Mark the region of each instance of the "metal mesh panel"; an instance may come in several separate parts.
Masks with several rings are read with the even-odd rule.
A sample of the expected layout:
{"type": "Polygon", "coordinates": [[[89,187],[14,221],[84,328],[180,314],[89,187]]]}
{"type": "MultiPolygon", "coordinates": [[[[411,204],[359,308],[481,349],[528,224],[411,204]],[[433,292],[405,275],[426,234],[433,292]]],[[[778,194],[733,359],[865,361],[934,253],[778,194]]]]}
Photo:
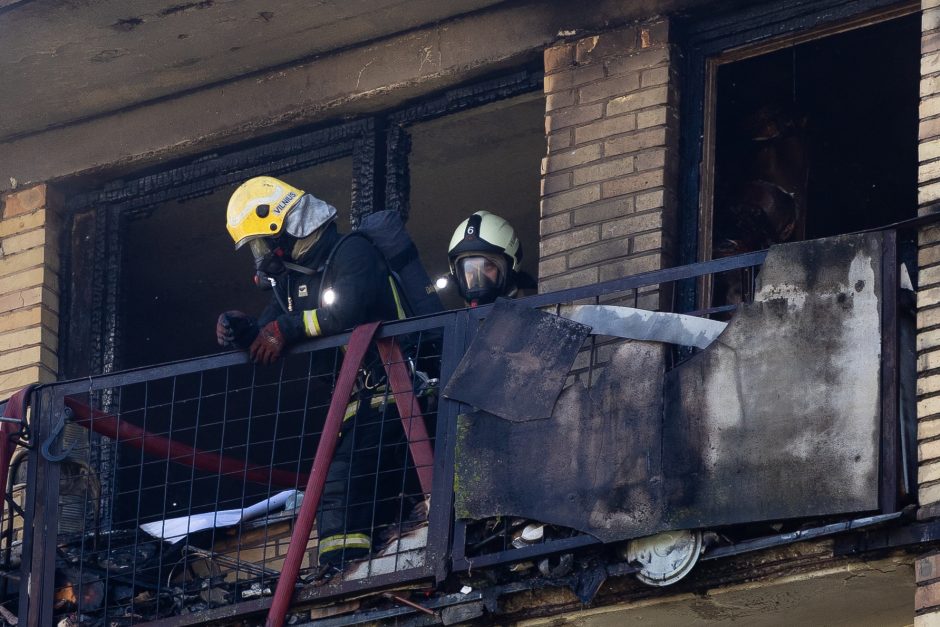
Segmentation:
{"type": "MultiPolygon", "coordinates": [[[[46,386],[39,395],[33,426],[38,444],[28,454],[29,482],[16,472],[10,480],[29,485],[25,501],[23,573],[33,593],[21,596],[20,614],[39,624],[63,619],[121,625],[165,619],[173,624],[190,624],[262,611],[268,606],[290,543],[296,516],[323,430],[348,336],[338,336],[305,343],[273,367],[252,366],[241,353],[232,353],[46,386]]],[[[294,603],[310,602],[434,578],[444,580],[449,570],[531,560],[552,570],[562,554],[596,540],[568,529],[517,518],[452,524],[455,425],[462,406],[437,396],[437,379],[447,380],[467,348],[475,323],[488,315],[485,307],[386,325],[379,337],[395,336],[404,356],[400,363],[418,403],[417,410],[400,412],[375,346],[367,353],[352,399],[342,399],[346,416],[338,441],[340,453],[332,463],[318,517],[319,529],[297,541],[304,554],[294,603]],[[415,462],[420,444],[433,448],[433,461],[415,462]],[[429,435],[417,437],[418,417],[429,435]],[[426,479],[434,466],[433,490],[426,479]]],[[[757,253],[738,259],[728,259],[524,299],[521,303],[551,311],[558,305],[612,303],[653,308],[678,280],[693,280],[709,272],[752,267],[764,258],[757,253]]],[[[569,380],[593,381],[620,339],[595,337],[587,341],[569,380]]],[[[1,547],[9,551],[19,538],[15,529],[1,547]]]]}
{"type": "MultiPolygon", "coordinates": [[[[345,350],[335,342],[333,347],[291,354],[270,368],[243,363],[201,368],[167,366],[89,381],[62,389],[69,431],[51,449],[68,451],[63,461],[37,460],[40,464],[58,463],[53,616],[83,623],[128,624],[203,613],[209,609],[270,596],[282,567],[345,350]],[[104,472],[95,466],[102,446],[108,446],[114,469],[104,472]],[[105,396],[115,399],[109,412],[103,410],[105,396]],[[99,515],[104,508],[112,513],[107,521],[99,515]]],[[[346,402],[343,426],[317,517],[318,527],[306,542],[300,580],[314,597],[369,584],[377,575],[412,577],[425,566],[429,492],[422,489],[411,448],[421,443],[433,448],[441,345],[440,333],[423,331],[397,338],[404,357],[399,364],[408,374],[421,412],[398,411],[379,352],[372,347],[359,373],[352,398],[346,402]]]]}

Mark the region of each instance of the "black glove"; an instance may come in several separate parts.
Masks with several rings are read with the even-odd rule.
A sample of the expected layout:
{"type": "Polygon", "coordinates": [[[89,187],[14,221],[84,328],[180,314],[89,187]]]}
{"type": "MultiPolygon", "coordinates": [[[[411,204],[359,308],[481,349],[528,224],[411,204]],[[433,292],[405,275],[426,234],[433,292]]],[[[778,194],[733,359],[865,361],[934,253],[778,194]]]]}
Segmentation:
{"type": "Polygon", "coordinates": [[[236,347],[244,349],[249,347],[254,340],[258,333],[258,325],[255,319],[240,311],[228,311],[221,314],[217,321],[216,332],[219,345],[227,348],[236,347]]]}

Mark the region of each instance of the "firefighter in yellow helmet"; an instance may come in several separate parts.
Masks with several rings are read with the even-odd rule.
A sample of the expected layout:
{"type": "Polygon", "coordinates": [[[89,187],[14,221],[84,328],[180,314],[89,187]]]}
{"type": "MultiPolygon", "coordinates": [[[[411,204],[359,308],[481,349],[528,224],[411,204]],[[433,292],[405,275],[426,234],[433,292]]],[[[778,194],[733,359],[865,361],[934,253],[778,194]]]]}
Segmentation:
{"type": "MultiPolygon", "coordinates": [[[[256,318],[239,311],[227,311],[219,316],[216,329],[218,343],[223,347],[247,349],[255,363],[271,364],[280,358],[285,348],[306,338],[337,333],[366,322],[399,318],[386,258],[366,237],[341,237],[335,225],[336,209],[324,201],[277,178],[262,176],[245,181],[232,195],[227,207],[227,228],[237,248],[248,245],[255,259],[256,283],[273,291],[272,303],[256,318]]],[[[350,419],[344,422],[343,433],[327,478],[318,519],[320,565],[339,568],[344,561],[366,556],[371,549],[372,501],[374,491],[386,492],[375,472],[380,446],[387,446],[388,434],[382,436],[382,420],[369,413],[371,402],[360,402],[350,419]],[[353,453],[353,444],[367,450],[353,453]],[[346,433],[356,425],[355,438],[346,433]]]]}
{"type": "Polygon", "coordinates": [[[520,242],[512,226],[503,218],[487,211],[477,211],[458,225],[447,248],[451,272],[457,283],[458,291],[470,307],[492,303],[498,297],[515,297],[520,287],[530,287],[531,278],[520,272],[522,250],[520,242]]]}
{"type": "Polygon", "coordinates": [[[366,238],[349,238],[334,252],[334,248],[341,238],[335,226],[336,209],[318,198],[275,178],[263,176],[249,179],[235,191],[228,204],[226,226],[237,248],[248,245],[254,257],[256,271],[255,280],[259,287],[272,290],[274,295],[271,303],[257,319],[237,311],[224,312],[218,319],[217,338],[221,346],[247,349],[255,362],[269,364],[279,359],[285,348],[305,338],[337,333],[368,321],[398,318],[385,258],[366,238]],[[332,252],[329,268],[324,267],[332,252]]]}

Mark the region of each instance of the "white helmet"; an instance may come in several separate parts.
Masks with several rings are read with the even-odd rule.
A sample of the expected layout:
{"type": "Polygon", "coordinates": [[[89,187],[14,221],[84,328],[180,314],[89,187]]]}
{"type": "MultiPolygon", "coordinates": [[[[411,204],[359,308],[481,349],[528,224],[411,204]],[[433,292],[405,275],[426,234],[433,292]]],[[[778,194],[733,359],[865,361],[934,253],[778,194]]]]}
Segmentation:
{"type": "Polygon", "coordinates": [[[466,302],[473,304],[485,304],[493,301],[499,296],[512,296],[516,290],[516,277],[522,257],[521,245],[512,226],[504,219],[487,211],[478,211],[462,222],[454,232],[448,250],[451,271],[457,280],[459,289],[466,302]]]}

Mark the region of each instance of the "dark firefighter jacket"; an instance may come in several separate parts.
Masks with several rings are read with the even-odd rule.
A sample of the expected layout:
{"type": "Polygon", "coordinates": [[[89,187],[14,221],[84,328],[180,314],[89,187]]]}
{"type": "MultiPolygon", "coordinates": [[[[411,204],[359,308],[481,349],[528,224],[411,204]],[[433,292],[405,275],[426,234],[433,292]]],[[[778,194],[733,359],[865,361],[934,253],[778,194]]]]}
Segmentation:
{"type": "MultiPolygon", "coordinates": [[[[375,409],[370,391],[363,388],[347,407],[355,413],[344,420],[341,436],[328,472],[317,515],[319,540],[318,558],[320,565],[364,557],[372,546],[372,525],[388,526],[394,518],[382,504],[388,504],[398,512],[397,495],[402,488],[400,471],[390,473],[389,468],[404,469],[404,435],[397,417],[385,428],[385,411],[375,409]]],[[[260,327],[275,319],[288,345],[307,337],[335,334],[365,322],[398,319],[398,310],[385,257],[366,237],[359,235],[341,236],[331,224],[315,246],[296,263],[315,271],[310,275],[293,270],[279,277],[275,296],[258,321],[260,327]],[[322,286],[335,292],[335,302],[321,306],[317,300],[322,286]]],[[[366,356],[364,368],[377,383],[386,375],[376,352],[373,348],[366,356]]],[[[320,366],[333,367],[331,360],[320,366]]],[[[394,398],[384,402],[394,405],[394,398]]]]}
{"type": "Polygon", "coordinates": [[[290,270],[279,278],[275,296],[258,320],[260,327],[276,319],[288,346],[307,337],[336,334],[362,323],[379,320],[396,320],[399,316],[386,262],[380,251],[365,237],[353,236],[344,238],[337,232],[335,224],[331,224],[317,243],[296,263],[315,271],[312,275],[290,270]],[[336,300],[330,305],[322,305],[318,302],[321,286],[332,289],[336,300]],[[339,244],[327,268],[324,267],[331,252],[339,244]]]}

